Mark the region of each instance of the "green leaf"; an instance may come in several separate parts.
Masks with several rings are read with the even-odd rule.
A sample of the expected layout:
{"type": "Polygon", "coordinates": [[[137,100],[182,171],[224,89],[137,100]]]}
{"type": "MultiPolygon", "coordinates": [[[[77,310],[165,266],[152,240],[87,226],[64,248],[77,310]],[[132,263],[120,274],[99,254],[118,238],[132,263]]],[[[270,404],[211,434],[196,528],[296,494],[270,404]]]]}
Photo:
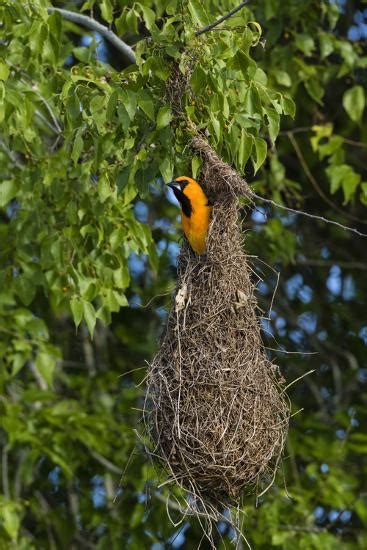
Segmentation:
{"type": "Polygon", "coordinates": [[[91,47],[75,47],[73,50],[73,54],[76,58],[84,63],[90,63],[93,58],[93,51],[91,47]]]}
{"type": "Polygon", "coordinates": [[[106,118],[108,122],[111,122],[115,116],[118,99],[118,94],[117,90],[114,90],[110,96],[110,97],[107,104],[106,113],[106,118]]]}
{"type": "MultiPolygon", "coordinates": [[[[318,146],[319,157],[321,160],[328,156],[333,155],[341,150],[343,146],[344,140],[342,136],[334,135],[326,142],[318,146]]],[[[315,138],[311,138],[311,141],[315,138]]]]}
{"type": "Polygon", "coordinates": [[[83,129],[79,128],[76,134],[71,154],[71,158],[74,162],[74,165],[76,165],[82,152],[84,147],[84,143],[82,135],[82,130],[83,129]]]}
{"type": "Polygon", "coordinates": [[[361,188],[362,192],[360,196],[361,203],[367,206],[367,182],[362,182],[361,184],[361,188]]]}
{"type": "Polygon", "coordinates": [[[20,526],[20,514],[19,505],[10,501],[6,501],[5,498],[0,504],[0,512],[2,521],[2,525],[7,534],[14,543],[15,543],[17,539],[20,526]]]}
{"type": "Polygon", "coordinates": [[[286,71],[280,70],[276,70],[275,73],[275,77],[278,84],[285,87],[290,87],[292,83],[290,76],[286,71]]]}
{"type": "Polygon", "coordinates": [[[304,84],[307,91],[310,97],[315,100],[318,104],[323,105],[322,100],[325,90],[323,86],[320,82],[320,81],[315,78],[309,78],[311,79],[305,81],[304,84]]]}
{"type": "Polygon", "coordinates": [[[355,194],[357,188],[361,181],[361,177],[360,175],[356,173],[351,171],[343,180],[342,185],[342,187],[344,195],[344,200],[343,204],[347,204],[355,194]]]}
{"type": "Polygon", "coordinates": [[[207,76],[205,72],[201,67],[197,65],[193,72],[191,76],[190,82],[194,92],[199,93],[201,93],[205,86],[207,81],[207,76]]]}
{"type": "Polygon", "coordinates": [[[111,3],[110,0],[102,0],[99,4],[101,12],[102,18],[109,23],[112,23],[113,19],[113,8],[111,3]]]}
{"type": "Polygon", "coordinates": [[[242,127],[241,131],[241,135],[239,147],[238,152],[238,164],[241,170],[243,171],[249,158],[251,154],[254,141],[253,142],[253,137],[250,133],[249,135],[242,127]]]}
{"type": "Polygon", "coordinates": [[[96,321],[96,313],[93,304],[89,302],[85,301],[83,301],[83,310],[84,318],[86,322],[91,338],[93,338],[93,335],[95,327],[96,321]]]}
{"type": "Polygon", "coordinates": [[[221,133],[221,125],[219,121],[214,115],[215,114],[211,113],[210,114],[211,125],[213,129],[218,142],[220,141],[221,133]]]}
{"type": "Polygon", "coordinates": [[[191,160],[191,166],[192,176],[195,180],[200,170],[202,165],[202,161],[201,157],[194,155],[191,160]]]}
{"type": "Polygon", "coordinates": [[[167,157],[165,157],[161,163],[159,165],[159,169],[161,174],[164,181],[167,182],[171,181],[173,176],[173,165],[171,160],[167,157]]]}
{"type": "Polygon", "coordinates": [[[344,198],[344,204],[350,201],[350,200],[354,195],[358,186],[361,181],[361,176],[355,172],[353,168],[349,165],[344,164],[338,165],[332,165],[327,168],[326,171],[331,183],[330,191],[333,195],[339,188],[343,188],[344,198]]]}
{"type": "Polygon", "coordinates": [[[0,207],[3,207],[7,205],[17,194],[19,187],[19,185],[13,180],[6,180],[1,183],[0,184],[0,207]]]}
{"type": "Polygon", "coordinates": [[[324,59],[330,55],[334,50],[335,46],[335,38],[336,37],[331,34],[327,33],[321,33],[319,38],[320,42],[320,48],[321,58],[324,59]]]}
{"type": "Polygon", "coordinates": [[[193,23],[197,26],[202,27],[206,26],[210,21],[208,16],[204,10],[203,5],[199,0],[190,0],[188,3],[188,8],[192,18],[193,23]]]}
{"type": "Polygon", "coordinates": [[[66,103],[66,111],[69,118],[73,124],[73,127],[75,122],[75,121],[80,118],[81,114],[81,106],[79,98],[75,89],[74,88],[68,97],[67,96],[66,103]]]}
{"type": "Polygon", "coordinates": [[[158,173],[159,167],[156,161],[151,160],[148,158],[143,164],[143,166],[137,171],[136,176],[136,183],[139,194],[142,198],[147,198],[149,195],[149,186],[154,180],[158,173]]]}
{"type": "Polygon", "coordinates": [[[14,287],[16,292],[20,298],[24,305],[28,306],[32,301],[35,295],[36,291],[36,281],[30,279],[27,275],[23,274],[22,275],[18,275],[15,279],[14,283],[14,287]]]}
{"type": "Polygon", "coordinates": [[[130,280],[130,276],[129,272],[128,267],[127,265],[122,265],[122,266],[115,270],[114,269],[113,275],[113,279],[115,284],[117,288],[126,288],[129,284],[130,280]]]}
{"type": "Polygon", "coordinates": [[[363,87],[359,85],[356,85],[345,92],[343,96],[343,105],[350,118],[355,122],[361,121],[362,116],[365,106],[365,93],[363,87]]]}
{"type": "Polygon", "coordinates": [[[254,140],[256,156],[256,159],[253,159],[254,172],[256,173],[259,169],[265,160],[267,152],[267,145],[265,140],[261,138],[255,137],[254,140]]]}
{"type": "Polygon", "coordinates": [[[295,116],[296,110],[296,106],[292,98],[285,96],[282,95],[281,99],[281,103],[284,114],[291,116],[293,119],[295,116]]]}
{"type": "Polygon", "coordinates": [[[153,34],[157,32],[158,28],[156,24],[155,25],[155,20],[156,16],[154,11],[150,8],[139,3],[138,5],[142,11],[143,15],[144,21],[148,30],[153,34]]]}
{"type": "MultiPolygon", "coordinates": [[[[131,90],[127,89],[122,91],[123,104],[122,105],[127,112],[129,117],[131,121],[134,119],[136,111],[137,105],[137,97],[135,93],[131,90]]],[[[143,90],[140,95],[141,95],[142,101],[148,97],[150,97],[149,93],[143,90]]]]}
{"type": "Polygon", "coordinates": [[[274,109],[266,108],[268,109],[264,109],[264,111],[267,117],[268,121],[268,129],[270,138],[272,143],[274,144],[279,132],[280,120],[280,116],[274,109]]]}
{"type": "Polygon", "coordinates": [[[5,62],[1,61],[0,62],[0,80],[5,81],[7,80],[10,72],[10,70],[8,66],[5,62]]]}
{"type": "Polygon", "coordinates": [[[102,174],[98,182],[98,193],[101,203],[103,203],[112,195],[114,191],[112,187],[108,178],[107,174],[102,174]]]}
{"type": "Polygon", "coordinates": [[[124,190],[127,185],[129,181],[130,171],[130,167],[129,168],[128,166],[119,171],[116,178],[117,189],[118,187],[118,193],[120,193],[124,190]]]}
{"type": "Polygon", "coordinates": [[[38,353],[35,363],[37,369],[46,382],[49,387],[51,387],[53,383],[53,377],[54,371],[56,364],[56,357],[53,355],[42,351],[38,353]]]}
{"type": "Polygon", "coordinates": [[[148,117],[149,119],[153,121],[155,120],[154,111],[154,103],[152,97],[148,91],[144,90],[139,94],[138,103],[139,106],[148,117]]]}
{"type": "Polygon", "coordinates": [[[156,121],[157,123],[157,129],[160,129],[165,127],[170,124],[172,118],[172,114],[169,106],[164,106],[166,107],[161,107],[158,112],[156,121]]]}
{"type": "Polygon", "coordinates": [[[248,88],[245,98],[244,107],[246,112],[251,115],[261,113],[262,106],[261,105],[261,99],[258,91],[255,85],[248,88]]]}
{"type": "Polygon", "coordinates": [[[317,151],[319,147],[319,143],[322,138],[328,138],[332,135],[333,129],[333,125],[329,123],[321,125],[316,125],[312,126],[312,129],[315,134],[316,135],[312,136],[310,140],[313,151],[317,151]]]}
{"type": "Polygon", "coordinates": [[[70,302],[70,306],[74,321],[76,327],[78,327],[80,324],[82,320],[83,316],[83,304],[81,300],[76,296],[75,296],[71,298],[70,302]]]}
{"type": "Polygon", "coordinates": [[[310,56],[315,48],[315,44],[313,38],[308,34],[296,34],[295,43],[299,50],[301,50],[306,56],[310,56]]]}

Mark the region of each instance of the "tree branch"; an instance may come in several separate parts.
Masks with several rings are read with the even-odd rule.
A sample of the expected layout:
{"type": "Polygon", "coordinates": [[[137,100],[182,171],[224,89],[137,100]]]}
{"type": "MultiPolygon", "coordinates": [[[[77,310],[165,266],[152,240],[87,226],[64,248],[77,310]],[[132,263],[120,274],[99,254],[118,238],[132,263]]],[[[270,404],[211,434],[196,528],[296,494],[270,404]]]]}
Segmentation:
{"type": "Polygon", "coordinates": [[[4,141],[0,138],[0,148],[8,157],[14,165],[18,168],[23,168],[23,165],[18,156],[14,151],[11,151],[4,141]]]}
{"type": "Polygon", "coordinates": [[[329,268],[336,265],[342,268],[350,269],[367,270],[367,263],[359,262],[350,262],[342,260],[341,261],[337,260],[328,260],[308,258],[302,258],[304,259],[299,259],[292,262],[295,265],[302,265],[316,267],[322,267],[329,268]]]}
{"type": "Polygon", "coordinates": [[[89,451],[92,457],[109,471],[115,474],[120,475],[122,474],[122,468],[120,468],[114,464],[109,460],[103,456],[99,453],[91,449],[89,449],[89,451]]]}
{"type": "Polygon", "coordinates": [[[33,360],[30,360],[28,364],[29,364],[30,371],[31,371],[35,379],[38,386],[41,390],[46,391],[49,389],[47,382],[40,372],[39,371],[35,364],[33,360]]]}
{"type": "Polygon", "coordinates": [[[350,145],[361,148],[367,148],[367,143],[363,142],[361,142],[347,138],[343,137],[343,142],[349,145],[350,145]]]}
{"type": "Polygon", "coordinates": [[[367,234],[361,232],[354,228],[349,227],[342,224],[333,220],[328,219],[324,217],[313,214],[308,213],[303,211],[291,208],[277,203],[271,199],[269,199],[259,196],[252,191],[248,194],[250,198],[254,198],[271,205],[275,207],[289,212],[305,216],[306,217],[324,222],[325,223],[334,225],[346,231],[349,231],[363,237],[367,237],[367,234]]]}
{"type": "Polygon", "coordinates": [[[241,4],[234,8],[229,12],[221,17],[216,21],[212,23],[197,31],[195,32],[196,36],[199,36],[211,30],[235,14],[243,8],[248,2],[248,0],[244,0],[241,4]]]}
{"type": "Polygon", "coordinates": [[[279,525],[279,528],[282,530],[298,532],[313,533],[317,533],[317,534],[326,532],[326,528],[322,527],[314,526],[310,526],[286,525],[279,525]]]}
{"type": "Polygon", "coordinates": [[[125,60],[130,64],[136,64],[136,59],[135,54],[131,47],[124,42],[112,31],[94,19],[90,17],[71,11],[59,8],[51,7],[47,9],[49,14],[56,12],[60,13],[65,19],[99,33],[115,47],[122,55],[125,60]]]}

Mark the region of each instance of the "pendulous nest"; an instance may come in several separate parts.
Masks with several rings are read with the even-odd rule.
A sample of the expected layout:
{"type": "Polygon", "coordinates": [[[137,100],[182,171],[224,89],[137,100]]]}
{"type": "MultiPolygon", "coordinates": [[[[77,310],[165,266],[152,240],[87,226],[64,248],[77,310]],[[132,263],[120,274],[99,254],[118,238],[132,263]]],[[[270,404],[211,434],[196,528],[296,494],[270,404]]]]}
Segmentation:
{"type": "Polygon", "coordinates": [[[251,194],[247,184],[233,169],[221,161],[202,137],[194,137],[192,147],[205,159],[200,182],[215,204],[207,241],[207,254],[200,256],[194,254],[187,243],[183,244],[178,263],[178,282],[174,300],[159,350],[150,367],[144,417],[153,446],[152,454],[160,459],[173,480],[190,493],[197,502],[237,506],[241,492],[260,491],[273,480],[287,436],[289,416],[289,404],[282,388],[283,381],[278,370],[267,357],[261,339],[254,285],[249,277],[251,271],[244,250],[238,222],[237,196],[251,194]]]}

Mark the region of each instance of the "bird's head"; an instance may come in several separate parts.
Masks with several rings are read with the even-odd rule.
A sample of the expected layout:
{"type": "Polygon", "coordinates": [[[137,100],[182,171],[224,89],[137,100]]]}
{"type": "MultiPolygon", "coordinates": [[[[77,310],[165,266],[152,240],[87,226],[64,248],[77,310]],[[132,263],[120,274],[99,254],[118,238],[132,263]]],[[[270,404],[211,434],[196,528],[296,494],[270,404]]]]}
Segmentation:
{"type": "Polygon", "coordinates": [[[191,183],[196,183],[193,179],[185,176],[179,176],[167,184],[173,191],[177,189],[183,192],[186,187],[191,183]]]}
{"type": "Polygon", "coordinates": [[[191,184],[192,185],[193,183],[197,185],[195,181],[188,177],[184,176],[181,176],[176,178],[167,184],[173,191],[177,200],[180,203],[182,210],[186,216],[190,217],[192,210],[192,205],[190,200],[188,196],[185,192],[185,188],[191,184]]]}
{"type": "Polygon", "coordinates": [[[201,185],[192,178],[185,176],[180,176],[167,184],[173,191],[177,200],[178,200],[181,206],[183,214],[189,218],[194,210],[211,205],[211,203],[208,199],[201,185]]]}

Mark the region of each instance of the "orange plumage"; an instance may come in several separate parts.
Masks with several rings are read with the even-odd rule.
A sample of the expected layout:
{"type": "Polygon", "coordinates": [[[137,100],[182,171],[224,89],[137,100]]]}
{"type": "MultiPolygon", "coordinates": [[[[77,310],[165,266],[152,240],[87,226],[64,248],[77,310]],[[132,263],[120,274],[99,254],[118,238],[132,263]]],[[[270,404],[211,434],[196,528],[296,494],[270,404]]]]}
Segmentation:
{"type": "Polygon", "coordinates": [[[212,208],[200,184],[193,179],[185,176],[182,176],[177,178],[169,185],[173,190],[177,199],[180,203],[182,211],[182,224],[185,235],[189,242],[191,247],[196,253],[201,254],[205,253],[206,249],[206,238],[211,216],[212,208]]]}

